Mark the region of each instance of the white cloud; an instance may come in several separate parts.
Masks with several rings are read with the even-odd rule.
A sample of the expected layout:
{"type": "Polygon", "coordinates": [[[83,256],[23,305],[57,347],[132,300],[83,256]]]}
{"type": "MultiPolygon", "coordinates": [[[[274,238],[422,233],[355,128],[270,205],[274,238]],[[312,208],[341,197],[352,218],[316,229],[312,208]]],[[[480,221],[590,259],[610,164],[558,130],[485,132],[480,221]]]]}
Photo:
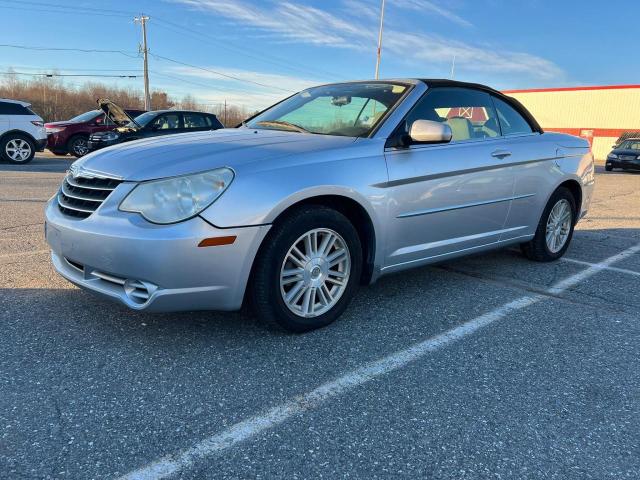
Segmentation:
{"type": "Polygon", "coordinates": [[[431,13],[441,17],[454,23],[466,27],[470,27],[473,25],[469,21],[463,18],[452,11],[443,7],[432,1],[426,0],[391,0],[391,3],[396,5],[397,7],[427,13],[431,13]]]}
{"type": "MultiPolygon", "coordinates": [[[[304,43],[317,46],[349,49],[371,55],[377,42],[377,17],[374,5],[360,0],[344,0],[345,5],[340,12],[333,13],[329,11],[288,1],[280,2],[261,2],[259,6],[238,0],[172,0],[179,3],[224,17],[238,26],[255,30],[253,35],[268,35],[274,41],[304,43]],[[351,15],[341,15],[345,8],[351,15]]],[[[419,65],[422,72],[450,64],[455,54],[457,69],[470,72],[493,72],[503,75],[523,75],[543,80],[549,80],[563,75],[563,71],[552,62],[536,55],[505,50],[499,46],[475,45],[461,41],[421,32],[409,33],[396,29],[390,24],[384,33],[383,51],[407,62],[419,65]]],[[[471,25],[468,21],[430,0],[390,0],[403,8],[431,12],[464,27],[471,25]]]]}

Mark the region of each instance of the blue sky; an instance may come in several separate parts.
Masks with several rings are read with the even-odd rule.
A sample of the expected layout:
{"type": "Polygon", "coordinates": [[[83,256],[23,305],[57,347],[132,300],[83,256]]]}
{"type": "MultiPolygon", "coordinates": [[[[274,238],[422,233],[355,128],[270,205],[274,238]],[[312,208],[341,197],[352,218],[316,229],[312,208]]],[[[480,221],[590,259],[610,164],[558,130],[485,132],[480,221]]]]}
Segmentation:
{"type": "MultiPolygon", "coordinates": [[[[0,70],[5,71],[10,67],[19,72],[55,71],[70,74],[139,74],[142,63],[136,52],[140,41],[140,27],[131,20],[140,11],[150,16],[149,29],[151,84],[179,98],[192,93],[200,102],[213,104],[225,101],[255,109],[265,106],[293,92],[317,83],[373,77],[380,0],[144,0],[136,1],[0,0],[1,44],[123,51],[123,53],[25,50],[0,46],[0,70]]],[[[640,65],[635,59],[638,35],[624,18],[640,18],[640,1],[589,2],[574,0],[387,0],[381,78],[410,76],[449,77],[454,54],[456,79],[485,83],[501,89],[585,85],[639,83],[640,65]]],[[[102,82],[142,88],[142,80],[106,79],[102,82]]],[[[71,77],[64,81],[72,85],[82,84],[86,79],[71,77]]]]}

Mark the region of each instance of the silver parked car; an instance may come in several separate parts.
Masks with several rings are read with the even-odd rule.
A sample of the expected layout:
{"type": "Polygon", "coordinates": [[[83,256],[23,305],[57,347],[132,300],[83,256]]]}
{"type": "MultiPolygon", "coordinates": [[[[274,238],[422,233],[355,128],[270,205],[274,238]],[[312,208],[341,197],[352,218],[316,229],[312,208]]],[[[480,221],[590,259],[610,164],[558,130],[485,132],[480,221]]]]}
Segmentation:
{"type": "Polygon", "coordinates": [[[197,310],[237,310],[247,300],[262,318],[294,331],[304,331],[330,324],[344,311],[360,284],[368,284],[389,273],[518,243],[527,257],[539,261],[552,261],[565,254],[577,221],[587,213],[594,186],[594,160],[586,140],[562,134],[545,133],[520,103],[486,86],[443,80],[404,79],[333,84],[307,89],[254,116],[238,128],[145,139],[101,150],[74,162],[58,193],[46,206],[46,233],[56,271],[78,286],[116,300],[135,310],[162,311],[197,310]]]}

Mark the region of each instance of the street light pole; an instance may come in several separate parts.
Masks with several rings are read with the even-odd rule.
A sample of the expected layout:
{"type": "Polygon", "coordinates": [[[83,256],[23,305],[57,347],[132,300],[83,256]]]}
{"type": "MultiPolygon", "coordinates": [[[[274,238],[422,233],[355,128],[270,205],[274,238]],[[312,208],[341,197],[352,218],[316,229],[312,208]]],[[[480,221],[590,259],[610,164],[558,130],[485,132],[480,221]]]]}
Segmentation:
{"type": "Polygon", "coordinates": [[[376,65],[375,74],[376,81],[379,77],[379,70],[381,58],[382,38],[383,32],[384,16],[385,4],[385,0],[381,0],[381,5],[380,22],[378,40],[376,65]]]}
{"type": "Polygon", "coordinates": [[[139,16],[134,18],[134,22],[138,22],[141,23],[143,42],[142,48],[144,68],[144,106],[145,110],[150,111],[151,109],[151,102],[149,88],[148,65],[148,51],[146,29],[146,23],[150,17],[143,14],[139,16]]]}

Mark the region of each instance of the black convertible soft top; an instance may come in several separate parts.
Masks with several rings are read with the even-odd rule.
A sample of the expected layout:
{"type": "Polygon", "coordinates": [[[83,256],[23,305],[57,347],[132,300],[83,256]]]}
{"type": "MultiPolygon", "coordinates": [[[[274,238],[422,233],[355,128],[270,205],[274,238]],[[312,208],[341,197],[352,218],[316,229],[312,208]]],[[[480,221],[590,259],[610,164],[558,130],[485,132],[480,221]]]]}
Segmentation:
{"type": "Polygon", "coordinates": [[[534,131],[541,133],[545,132],[533,116],[518,100],[492,88],[482,84],[464,82],[447,79],[419,79],[430,88],[447,87],[454,87],[475,89],[484,91],[498,97],[518,111],[527,121],[534,131]]]}

